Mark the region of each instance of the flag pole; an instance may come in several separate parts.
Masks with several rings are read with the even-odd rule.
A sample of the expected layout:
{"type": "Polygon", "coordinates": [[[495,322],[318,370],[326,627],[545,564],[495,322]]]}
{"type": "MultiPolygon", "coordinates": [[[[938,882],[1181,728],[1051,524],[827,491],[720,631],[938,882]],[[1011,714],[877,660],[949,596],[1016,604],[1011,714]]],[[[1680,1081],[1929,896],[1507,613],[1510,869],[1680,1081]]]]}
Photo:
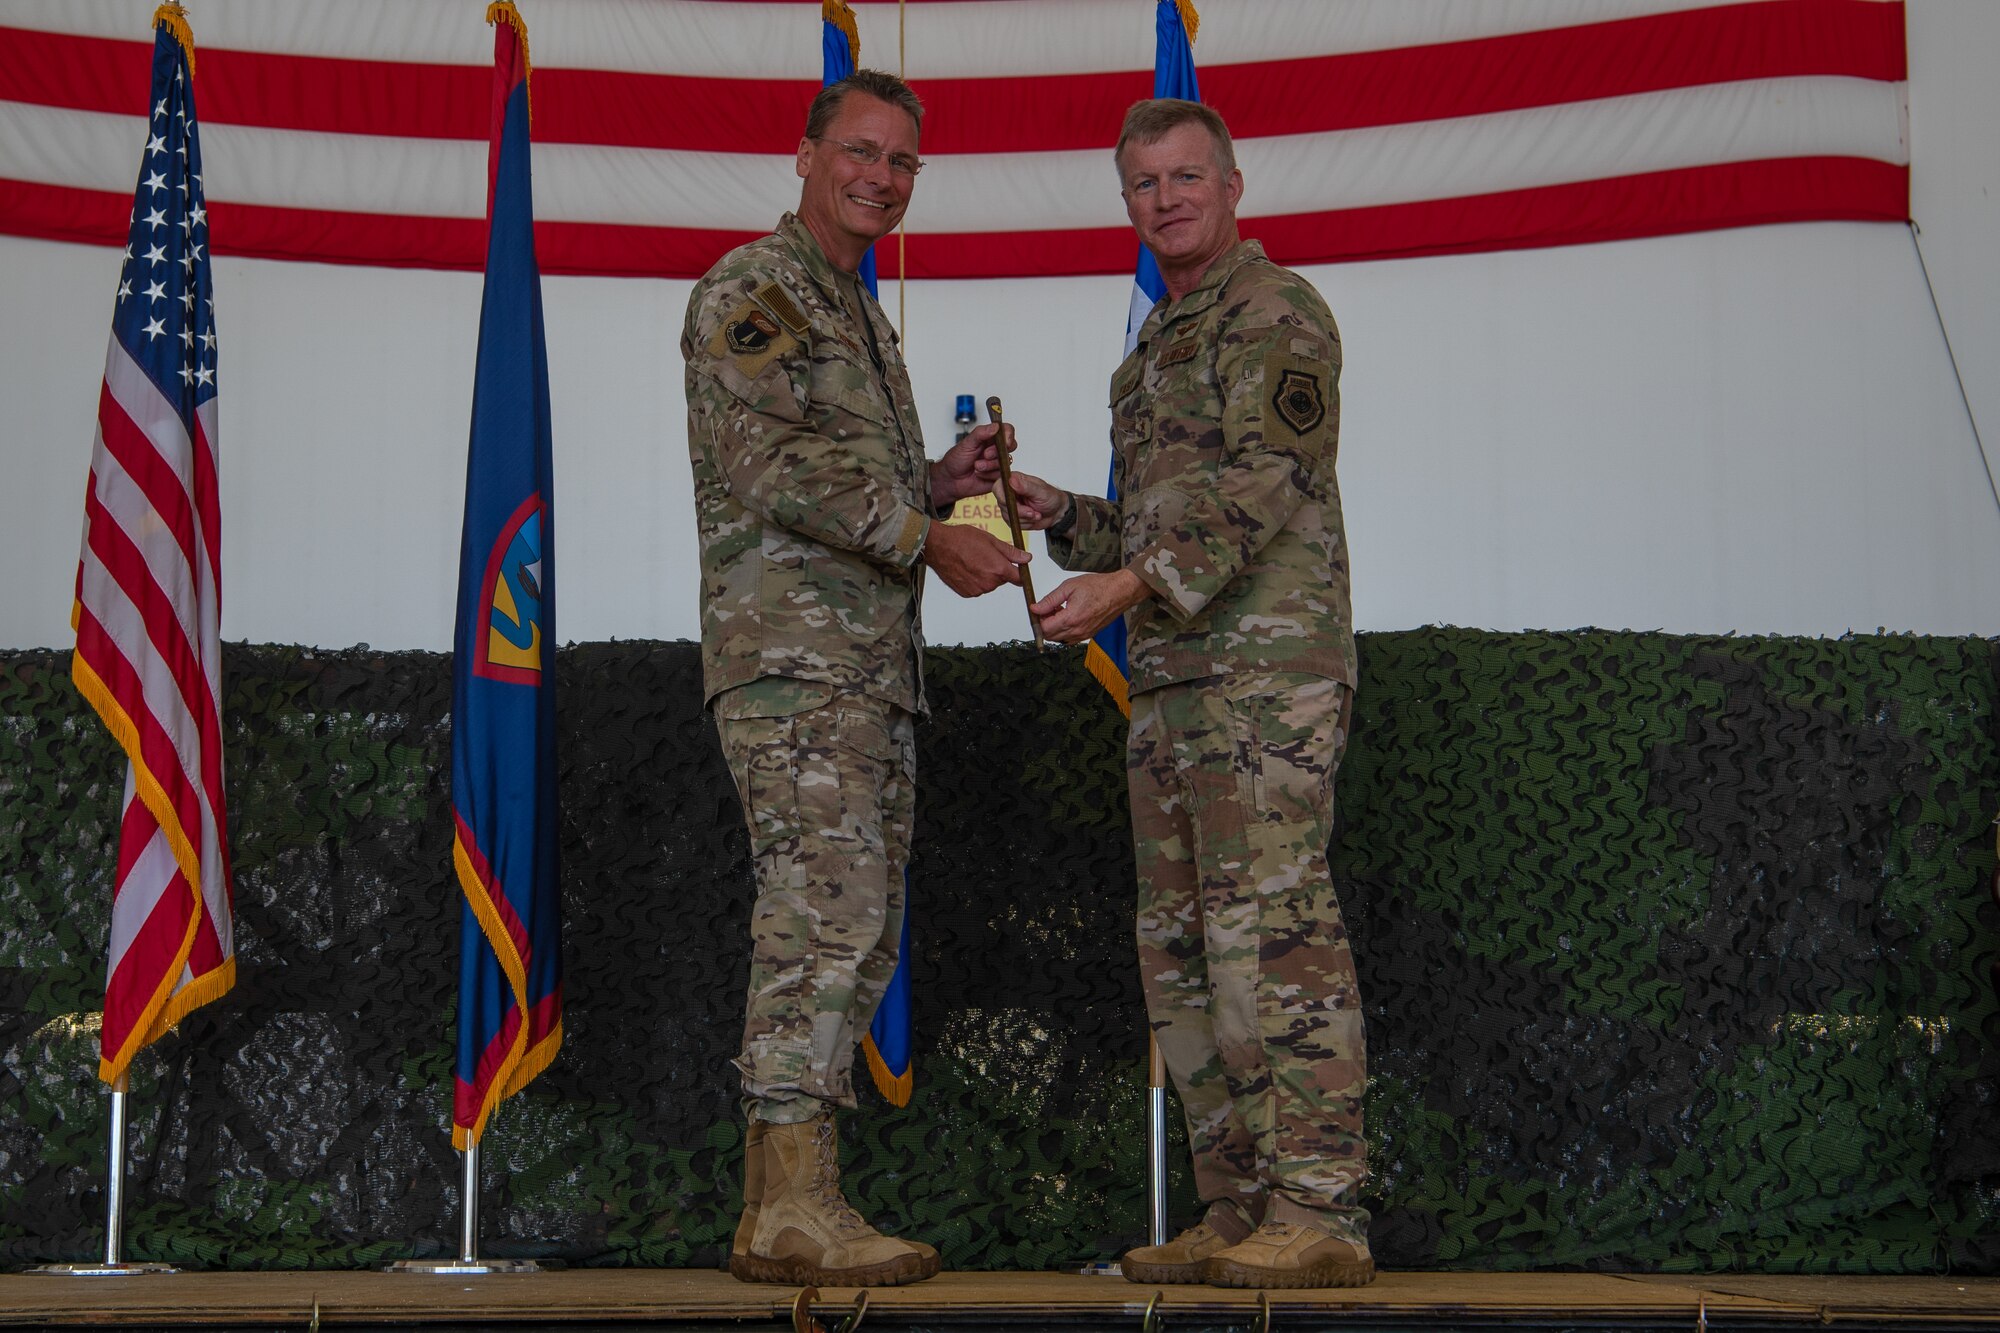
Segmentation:
{"type": "Polygon", "coordinates": [[[122,1071],[111,1086],[109,1117],[110,1121],[104,1257],[101,1263],[54,1264],[32,1267],[24,1271],[31,1274],[77,1276],[119,1276],[135,1274],[174,1273],[180,1271],[170,1265],[155,1263],[128,1264],[121,1261],[125,1194],[128,1081],[122,1071]]]}
{"type": "Polygon", "coordinates": [[[461,1151],[461,1212],[457,1258],[440,1260],[399,1260],[384,1266],[384,1272],[456,1276],[533,1273],[541,1271],[538,1263],[531,1259],[500,1259],[479,1257],[480,1159],[478,1140],[471,1140],[461,1151]]]}
{"type": "Polygon", "coordinates": [[[479,1256],[480,1143],[498,1104],[521,1090],[553,1061],[561,1044],[560,861],[557,839],[553,465],[544,323],[534,243],[530,155],[530,56],[526,25],[513,0],[492,0],[484,16],[494,31],[493,113],[490,125],[486,257],[471,412],[452,662],[452,867],[461,898],[455,1069],[451,1091],[453,1146],[461,1155],[459,1241],[455,1259],[398,1261],[388,1271],[462,1275],[537,1272],[534,1261],[479,1256]]]}
{"type": "Polygon", "coordinates": [[[137,1051],[166,1035],[190,1012],[225,995],[235,977],[220,721],[220,571],[211,563],[220,544],[220,507],[216,490],[217,386],[206,211],[194,90],[195,44],[183,4],[167,0],[153,14],[148,126],[113,316],[71,624],[77,633],[70,675],[128,758],[96,1074],[110,1089],[104,1251],[100,1263],[48,1265],[27,1271],[97,1277],[178,1271],[165,1263],[126,1263],[122,1257],[127,1165],[129,1066],[137,1051]],[[164,619],[141,610],[141,654],[111,628],[132,604],[114,572],[130,543],[140,543],[164,619]],[[156,484],[185,501],[175,513],[121,519],[94,503],[112,492],[150,494],[156,484]],[[151,760],[137,721],[172,737],[178,763],[151,760]],[[123,432],[145,441],[127,453],[105,443],[123,432]],[[147,278],[154,279],[142,303],[133,290],[147,278]],[[201,816],[184,824],[183,809],[201,816]]]}
{"type": "Polygon", "coordinates": [[[462,1212],[460,1232],[460,1261],[467,1264],[476,1263],[478,1252],[478,1221],[480,1186],[478,1145],[476,1141],[468,1144],[462,1152],[462,1169],[461,1190],[462,1212]]]}
{"type": "MultiPolygon", "coordinates": [[[[1192,0],[1158,0],[1155,11],[1155,62],[1153,97],[1201,100],[1191,49],[1200,21],[1192,0]]],[[[1147,1124],[1151,1244],[1160,1245],[1167,1241],[1166,1090],[1167,1078],[1163,1055],[1156,1038],[1149,1031],[1147,1124]]],[[[1112,636],[1110,641],[1094,636],[1085,664],[1130,717],[1127,666],[1122,622],[1116,620],[1098,634],[1112,636]]],[[[1134,298],[1128,317],[1126,352],[1130,355],[1148,309],[1166,295],[1157,265],[1142,245],[1134,278],[1134,298]]],[[[1107,493],[1116,499],[1115,486],[1107,484],[1107,493]]],[[[1115,459],[1111,479],[1117,480],[1115,459]]]]}
{"type": "Polygon", "coordinates": [[[1163,1057],[1156,1037],[1149,1033],[1148,1050],[1148,1105],[1147,1122],[1149,1227],[1150,1243],[1155,1246],[1164,1244],[1168,1237],[1167,1224],[1166,1075],[1163,1057]]]}
{"type": "Polygon", "coordinates": [[[126,1116],[128,1092],[128,1077],[122,1072],[111,1088],[109,1113],[110,1135],[108,1158],[109,1169],[104,1266],[115,1269],[121,1262],[126,1169],[126,1116]]]}

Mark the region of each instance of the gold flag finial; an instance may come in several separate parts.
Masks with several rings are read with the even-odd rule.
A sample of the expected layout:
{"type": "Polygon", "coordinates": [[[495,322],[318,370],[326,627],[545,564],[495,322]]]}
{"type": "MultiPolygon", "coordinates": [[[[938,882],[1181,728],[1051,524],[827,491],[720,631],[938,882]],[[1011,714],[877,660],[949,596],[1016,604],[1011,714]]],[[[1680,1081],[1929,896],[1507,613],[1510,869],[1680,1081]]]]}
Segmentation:
{"type": "Polygon", "coordinates": [[[503,22],[515,30],[520,47],[523,77],[528,84],[528,98],[529,112],[532,117],[532,65],[527,27],[513,0],[492,0],[487,9],[486,22],[490,25],[503,22]]]}
{"type": "Polygon", "coordinates": [[[190,76],[194,72],[195,62],[194,42],[184,6],[176,0],[167,0],[156,9],[153,22],[155,27],[165,26],[174,37],[183,50],[188,62],[190,76]]]}
{"type": "Polygon", "coordinates": [[[822,19],[833,24],[846,36],[851,60],[858,66],[860,46],[856,16],[845,0],[822,0],[822,19]]]}

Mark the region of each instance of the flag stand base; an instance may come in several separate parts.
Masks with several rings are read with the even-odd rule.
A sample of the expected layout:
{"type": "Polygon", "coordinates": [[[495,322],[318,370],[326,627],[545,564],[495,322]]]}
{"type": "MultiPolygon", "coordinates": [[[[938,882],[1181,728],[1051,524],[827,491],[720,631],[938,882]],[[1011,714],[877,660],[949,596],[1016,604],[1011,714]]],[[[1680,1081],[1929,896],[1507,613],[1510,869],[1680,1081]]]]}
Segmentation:
{"type": "Polygon", "coordinates": [[[417,1273],[448,1276],[533,1273],[541,1271],[540,1265],[534,1260],[501,1259],[453,1259],[449,1260],[403,1260],[386,1265],[382,1271],[394,1273],[417,1273]]]}
{"type": "Polygon", "coordinates": [[[181,1271],[169,1264],[146,1262],[126,1262],[121,1260],[126,1168],[126,1117],[128,1086],[127,1076],[121,1072],[110,1088],[108,1116],[109,1124],[108,1176],[106,1199],[105,1258],[95,1263],[61,1263],[36,1266],[24,1270],[25,1274],[59,1276],[102,1277],[177,1273],[181,1271]]]}
{"type": "Polygon", "coordinates": [[[459,1253],[456,1259],[396,1261],[385,1266],[383,1272],[459,1276],[536,1273],[542,1270],[536,1261],[525,1259],[485,1259],[477,1257],[479,1246],[478,1226],[480,1173],[478,1144],[474,1142],[461,1151],[461,1231],[459,1253]]]}

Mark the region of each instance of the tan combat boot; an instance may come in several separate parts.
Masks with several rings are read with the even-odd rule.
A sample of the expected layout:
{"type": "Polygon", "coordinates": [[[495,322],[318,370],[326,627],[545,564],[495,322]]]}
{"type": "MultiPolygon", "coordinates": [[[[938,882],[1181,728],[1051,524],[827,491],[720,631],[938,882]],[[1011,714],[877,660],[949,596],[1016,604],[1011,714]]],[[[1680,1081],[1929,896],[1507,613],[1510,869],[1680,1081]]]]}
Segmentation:
{"type": "Polygon", "coordinates": [[[1206,1260],[1205,1279],[1211,1285],[1241,1288],[1273,1288],[1361,1287],[1373,1281],[1376,1272],[1368,1246],[1340,1238],[1310,1224],[1273,1220],[1261,1225],[1247,1240],[1214,1253],[1206,1260]]]}
{"type": "Polygon", "coordinates": [[[1201,1222],[1161,1245],[1137,1247],[1125,1253],[1121,1260],[1121,1272],[1128,1281],[1151,1284],[1196,1284],[1206,1282],[1205,1261],[1212,1255],[1248,1237],[1253,1230],[1251,1222],[1231,1204],[1217,1203],[1210,1206],[1201,1222]]]}
{"type": "Polygon", "coordinates": [[[753,1118],[748,1121],[744,1150],[744,1173],[743,1212],[732,1242],[731,1253],[732,1266],[737,1256],[748,1254],[754,1236],[765,1186],[765,1169],[763,1143],[768,1126],[766,1122],[753,1118]]]}
{"type": "Polygon", "coordinates": [[[807,1286],[872,1286],[905,1284],[934,1276],[941,1266],[934,1248],[881,1235],[855,1212],[840,1190],[835,1130],[831,1114],[798,1124],[766,1126],[762,1139],[763,1187],[749,1244],[741,1251],[732,1247],[729,1271],[740,1280],[807,1286]]]}

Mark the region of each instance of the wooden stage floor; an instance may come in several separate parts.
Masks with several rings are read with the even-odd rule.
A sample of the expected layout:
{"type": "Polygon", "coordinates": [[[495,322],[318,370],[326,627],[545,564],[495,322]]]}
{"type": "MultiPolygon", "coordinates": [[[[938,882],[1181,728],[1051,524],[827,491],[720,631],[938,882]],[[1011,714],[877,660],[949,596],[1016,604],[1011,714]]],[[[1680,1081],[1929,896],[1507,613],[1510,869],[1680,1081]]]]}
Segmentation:
{"type": "MultiPolygon", "coordinates": [[[[796,1288],[744,1284],[710,1270],[577,1269],[525,1275],[458,1276],[364,1272],[200,1273],[99,1277],[0,1275],[0,1326],[53,1328],[89,1325],[139,1328],[524,1327],[762,1326],[792,1328],[796,1288]]],[[[1353,1291],[1271,1292],[1271,1333],[1324,1329],[1659,1328],[1703,1329],[1837,1326],[1847,1329],[2000,1328],[2000,1278],[1604,1275],[1583,1273],[1428,1273],[1385,1273],[1371,1286],[1353,1291]]],[[[1111,1278],[1056,1273],[948,1273],[923,1284],[871,1291],[864,1322],[873,1328],[1140,1329],[1149,1300],[1160,1294],[1155,1333],[1190,1333],[1197,1329],[1254,1329],[1259,1321],[1258,1294],[1202,1287],[1154,1288],[1111,1278]]],[[[837,1333],[857,1293],[829,1288],[808,1309],[821,1330],[837,1333]]]]}

